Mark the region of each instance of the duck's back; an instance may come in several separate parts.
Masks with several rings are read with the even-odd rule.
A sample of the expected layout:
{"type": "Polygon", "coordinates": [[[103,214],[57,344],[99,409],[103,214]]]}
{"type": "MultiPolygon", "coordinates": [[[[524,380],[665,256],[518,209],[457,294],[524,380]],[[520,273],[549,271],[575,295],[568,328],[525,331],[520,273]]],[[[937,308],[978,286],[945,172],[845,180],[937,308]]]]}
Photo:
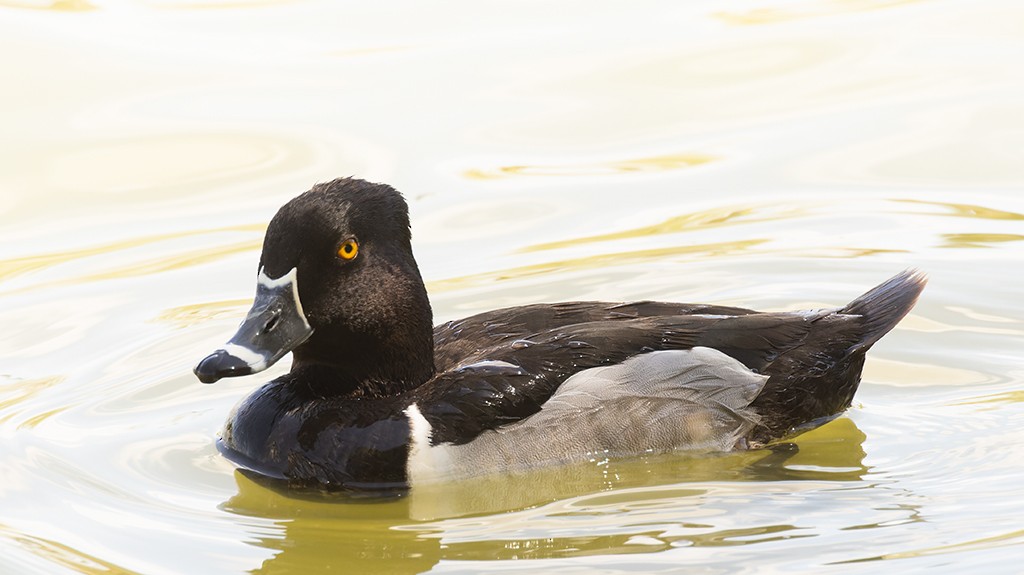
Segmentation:
{"type": "Polygon", "coordinates": [[[675,449],[730,449],[737,445],[760,444],[820,424],[847,409],[858,386],[865,352],[909,311],[925,283],[923,275],[908,270],[839,309],[763,314],[748,309],[650,302],[623,304],[582,302],[509,308],[438,326],[435,332],[439,376],[416,392],[411,453],[418,453],[423,476],[442,474],[443,468],[461,469],[455,461],[489,462],[497,468],[525,467],[576,459],[598,451],[618,454],[675,449]],[[712,389],[718,396],[701,394],[712,389]]]}
{"type": "Polygon", "coordinates": [[[738,307],[646,301],[622,303],[614,302],[579,301],[519,306],[493,310],[438,325],[434,328],[435,366],[438,372],[444,372],[466,362],[466,358],[484,348],[489,348],[567,326],[600,322],[619,322],[632,319],[697,315],[722,316],[737,316],[758,313],[753,310],[738,307]]]}

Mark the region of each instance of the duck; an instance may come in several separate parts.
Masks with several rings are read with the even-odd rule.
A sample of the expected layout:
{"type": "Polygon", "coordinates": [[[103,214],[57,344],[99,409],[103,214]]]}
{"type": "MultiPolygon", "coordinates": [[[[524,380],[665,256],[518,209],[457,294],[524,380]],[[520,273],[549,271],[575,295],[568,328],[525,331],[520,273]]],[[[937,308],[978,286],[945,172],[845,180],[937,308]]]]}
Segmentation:
{"type": "Polygon", "coordinates": [[[482,475],[522,473],[534,468],[667,452],[719,452],[760,449],[836,418],[850,406],[860,381],[866,352],[911,310],[928,280],[920,270],[906,269],[840,308],[766,313],[732,306],[647,301],[538,303],[488,311],[434,326],[429,298],[413,253],[408,205],[399,191],[388,185],[349,177],[318,184],[283,205],[269,223],[260,255],[255,300],[233,337],[194,366],[194,374],[203,383],[260,372],[291,352],[291,370],[247,395],[230,414],[217,442],[222,454],[245,472],[292,488],[325,491],[402,489],[482,475]]]}

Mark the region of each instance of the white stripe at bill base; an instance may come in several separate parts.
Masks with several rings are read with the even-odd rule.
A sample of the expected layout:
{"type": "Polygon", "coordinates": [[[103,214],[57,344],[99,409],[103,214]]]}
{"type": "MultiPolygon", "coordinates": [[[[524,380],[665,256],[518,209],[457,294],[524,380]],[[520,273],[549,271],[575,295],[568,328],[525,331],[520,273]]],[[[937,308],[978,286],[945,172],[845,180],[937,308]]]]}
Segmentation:
{"type": "Polygon", "coordinates": [[[255,372],[261,371],[267,367],[265,356],[247,347],[232,343],[227,343],[220,349],[224,352],[243,361],[255,372]]]}

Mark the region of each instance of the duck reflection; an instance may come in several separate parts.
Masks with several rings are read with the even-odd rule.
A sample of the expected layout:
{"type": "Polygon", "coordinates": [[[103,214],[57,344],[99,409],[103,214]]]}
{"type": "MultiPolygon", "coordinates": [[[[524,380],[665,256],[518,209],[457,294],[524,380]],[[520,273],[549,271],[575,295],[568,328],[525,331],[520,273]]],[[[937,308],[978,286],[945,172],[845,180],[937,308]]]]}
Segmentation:
{"type": "Polygon", "coordinates": [[[841,418],[823,427],[800,436],[799,443],[781,443],[762,450],[697,455],[681,453],[624,459],[596,460],[588,464],[546,468],[515,476],[489,476],[456,482],[422,486],[410,490],[408,497],[410,518],[416,520],[433,520],[513,511],[578,497],[583,494],[652,487],[662,485],[699,484],[705,482],[764,482],[802,480],[827,481],[858,481],[870,470],[863,465],[865,436],[849,418],[841,418]]]}
{"type": "Polygon", "coordinates": [[[423,536],[426,530],[413,532],[393,529],[393,526],[408,523],[409,514],[407,496],[391,494],[373,497],[362,494],[285,494],[240,472],[236,472],[237,494],[222,505],[223,510],[255,519],[250,526],[251,539],[247,542],[273,552],[272,556],[250,572],[256,574],[311,573],[329,572],[348,573],[413,574],[428,571],[442,558],[439,540],[423,536]]]}
{"type": "Polygon", "coordinates": [[[255,524],[252,543],[276,553],[251,572],[262,574],[320,571],[328,567],[351,573],[423,573],[443,559],[493,559],[659,551],[681,540],[691,545],[737,545],[795,536],[792,525],[760,525],[739,529],[708,523],[707,506],[724,492],[742,492],[758,484],[756,491],[779,491],[779,482],[788,482],[783,490],[800,490],[800,482],[857,482],[866,475],[864,435],[849,418],[842,418],[799,437],[795,443],[780,443],[769,449],[700,456],[679,454],[593,462],[589,464],[537,470],[528,474],[496,476],[414,488],[408,491],[378,494],[356,493],[297,493],[236,471],[238,493],[222,505],[225,510],[264,521],[255,524]],[[492,519],[478,516],[504,514],[495,521],[515,523],[526,520],[537,529],[567,514],[577,516],[637,513],[657,511],[660,519],[668,519],[684,532],[667,538],[663,533],[622,525],[612,529],[559,530],[559,537],[528,538],[486,537],[478,535],[492,519]],[[686,517],[702,517],[696,524],[686,517]]]}

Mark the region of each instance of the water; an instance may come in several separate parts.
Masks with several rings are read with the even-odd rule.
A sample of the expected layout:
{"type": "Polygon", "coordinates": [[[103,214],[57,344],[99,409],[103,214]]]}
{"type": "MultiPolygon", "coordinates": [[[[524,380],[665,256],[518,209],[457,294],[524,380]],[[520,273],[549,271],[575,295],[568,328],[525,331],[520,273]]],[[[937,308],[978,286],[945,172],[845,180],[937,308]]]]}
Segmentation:
{"type": "Polygon", "coordinates": [[[520,2],[376,3],[171,0],[5,0],[0,3],[0,136],[0,573],[529,573],[950,572],[1016,573],[1024,556],[1024,386],[1021,284],[1024,229],[1024,7],[1013,1],[800,0],[664,3],[520,2]],[[776,310],[841,304],[908,265],[926,269],[932,280],[915,312],[872,351],[855,405],[844,417],[796,440],[797,448],[699,458],[672,456],[616,461],[440,486],[398,500],[330,502],[284,498],[249,481],[218,455],[213,441],[233,404],[288,367],[204,387],[190,374],[192,364],[230,335],[252,298],[262,230],[278,206],[313,183],[344,175],[390,182],[410,199],[416,249],[439,322],[499,306],[566,299],[699,301],[776,310]]]}

